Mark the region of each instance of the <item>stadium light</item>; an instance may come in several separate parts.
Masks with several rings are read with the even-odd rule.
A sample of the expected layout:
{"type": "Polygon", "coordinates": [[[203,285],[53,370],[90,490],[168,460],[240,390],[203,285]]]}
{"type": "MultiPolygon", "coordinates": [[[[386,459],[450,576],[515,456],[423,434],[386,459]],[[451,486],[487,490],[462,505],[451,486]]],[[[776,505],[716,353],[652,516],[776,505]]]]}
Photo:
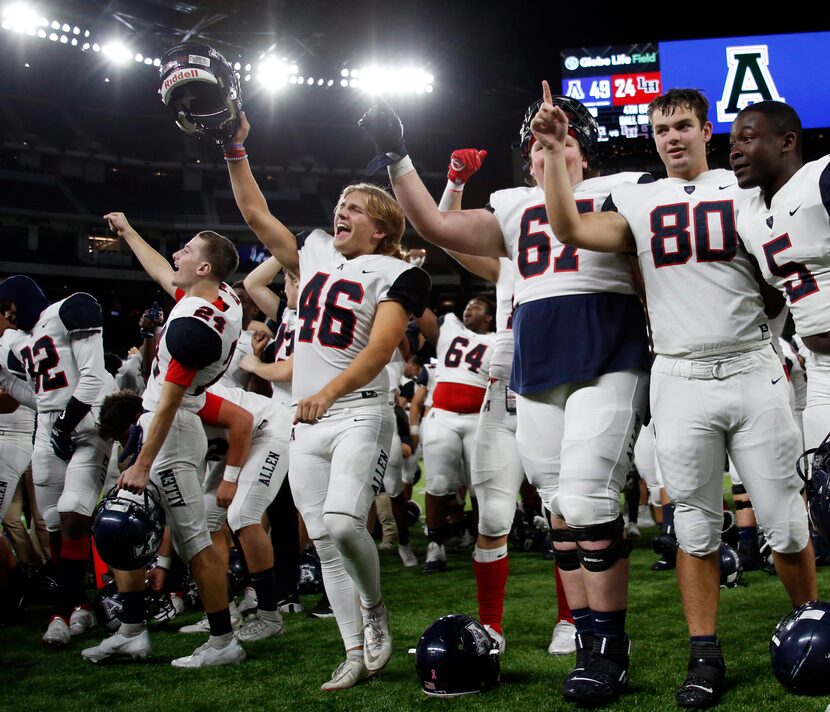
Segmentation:
{"type": "Polygon", "coordinates": [[[351,70],[350,75],[356,78],[349,82],[350,86],[357,86],[368,93],[373,94],[428,93],[433,91],[434,76],[425,71],[414,67],[390,68],[375,66],[371,66],[356,70],[351,70]]]}
{"type": "Polygon", "coordinates": [[[37,29],[40,25],[41,15],[36,9],[29,5],[21,2],[16,2],[4,8],[2,26],[5,29],[20,33],[35,35],[37,29]]]}
{"type": "Polygon", "coordinates": [[[286,63],[273,57],[266,57],[260,64],[257,70],[257,79],[260,84],[271,91],[275,91],[287,85],[289,79],[290,69],[286,63]]]}
{"type": "Polygon", "coordinates": [[[102,53],[108,57],[113,62],[117,64],[124,64],[133,59],[134,55],[132,51],[121,42],[117,40],[113,40],[103,45],[101,49],[102,53]]]}

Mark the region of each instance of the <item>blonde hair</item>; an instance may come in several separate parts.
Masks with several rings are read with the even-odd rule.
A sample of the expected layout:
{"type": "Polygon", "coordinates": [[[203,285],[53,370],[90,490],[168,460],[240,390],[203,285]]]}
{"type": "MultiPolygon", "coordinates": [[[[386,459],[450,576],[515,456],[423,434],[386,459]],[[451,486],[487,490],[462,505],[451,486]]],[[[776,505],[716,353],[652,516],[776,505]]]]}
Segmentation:
{"type": "Polygon", "coordinates": [[[376,225],[377,229],[385,234],[375,250],[376,253],[401,259],[405,258],[401,246],[401,241],[405,228],[405,215],[399,204],[389,192],[379,186],[369,183],[364,182],[345,186],[338,200],[338,207],[348,195],[354,192],[362,192],[366,197],[366,213],[376,225]]]}

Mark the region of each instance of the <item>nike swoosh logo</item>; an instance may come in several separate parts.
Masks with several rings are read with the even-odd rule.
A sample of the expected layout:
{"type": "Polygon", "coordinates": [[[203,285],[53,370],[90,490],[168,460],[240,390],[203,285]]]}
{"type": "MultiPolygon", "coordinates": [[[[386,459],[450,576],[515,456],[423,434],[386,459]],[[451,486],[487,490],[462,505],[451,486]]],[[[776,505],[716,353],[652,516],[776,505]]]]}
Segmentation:
{"type": "Polygon", "coordinates": [[[362,270],[362,273],[365,274],[375,273],[375,271],[372,271],[362,270]]]}
{"type": "Polygon", "coordinates": [[[800,208],[802,204],[801,204],[794,209],[794,210],[789,211],[789,214],[791,217],[795,215],[796,213],[800,208]]]}
{"type": "Polygon", "coordinates": [[[709,688],[701,685],[691,684],[686,686],[692,688],[699,689],[709,694],[713,694],[713,688],[709,688]]]}
{"type": "Polygon", "coordinates": [[[784,377],[782,376],[781,376],[776,379],[772,380],[771,378],[771,384],[774,385],[784,377]]]}
{"type": "Polygon", "coordinates": [[[360,422],[372,420],[372,418],[355,418],[354,417],[353,422],[360,422]]]}
{"type": "Polygon", "coordinates": [[[737,184],[729,184],[724,186],[719,186],[719,190],[725,190],[725,189],[733,186],[737,184]]]}

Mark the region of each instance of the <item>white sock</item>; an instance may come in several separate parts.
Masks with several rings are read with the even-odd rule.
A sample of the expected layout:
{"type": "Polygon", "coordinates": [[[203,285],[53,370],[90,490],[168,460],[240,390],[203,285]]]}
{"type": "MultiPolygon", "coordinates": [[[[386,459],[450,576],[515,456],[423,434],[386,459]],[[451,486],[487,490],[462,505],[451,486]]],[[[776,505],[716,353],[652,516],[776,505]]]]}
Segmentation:
{"type": "Polygon", "coordinates": [[[480,563],[488,563],[496,561],[507,556],[507,544],[506,544],[494,549],[484,549],[476,545],[474,549],[474,560],[480,563]]]}

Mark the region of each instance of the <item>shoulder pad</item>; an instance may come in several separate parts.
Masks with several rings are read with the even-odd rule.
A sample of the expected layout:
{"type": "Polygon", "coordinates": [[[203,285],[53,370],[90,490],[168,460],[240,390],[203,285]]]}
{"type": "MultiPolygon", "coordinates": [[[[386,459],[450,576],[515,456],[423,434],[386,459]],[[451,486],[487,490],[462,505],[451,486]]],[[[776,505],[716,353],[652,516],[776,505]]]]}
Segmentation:
{"type": "Polygon", "coordinates": [[[195,317],[179,317],[170,321],[164,336],[167,348],[173,358],[183,366],[190,368],[203,368],[219,360],[222,354],[222,341],[220,336],[205,322],[195,317]]]}
{"type": "Polygon", "coordinates": [[[101,308],[95,298],[86,293],[81,292],[72,295],[64,300],[59,306],[59,318],[68,332],[83,330],[95,330],[103,328],[103,317],[101,308]]]}

